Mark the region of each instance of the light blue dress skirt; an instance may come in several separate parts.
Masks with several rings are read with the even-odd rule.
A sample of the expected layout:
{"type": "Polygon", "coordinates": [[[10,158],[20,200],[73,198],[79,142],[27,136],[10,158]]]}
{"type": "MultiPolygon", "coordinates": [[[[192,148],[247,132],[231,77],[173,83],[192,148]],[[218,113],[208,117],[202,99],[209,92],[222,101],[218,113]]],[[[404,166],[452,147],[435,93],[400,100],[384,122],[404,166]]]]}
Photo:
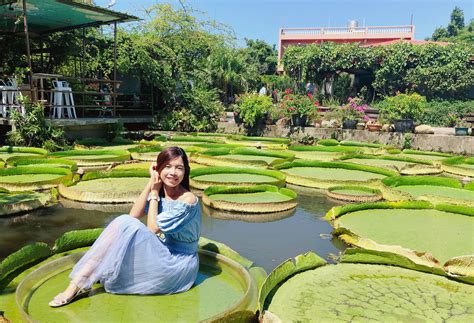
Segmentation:
{"type": "Polygon", "coordinates": [[[195,281],[199,267],[199,261],[197,253],[200,233],[201,213],[198,201],[191,205],[180,201],[161,198],[158,209],[157,224],[163,234],[159,237],[149,230],[141,221],[126,214],[119,216],[110,223],[92,246],[74,267],[70,277],[75,284],[81,288],[90,288],[95,282],[100,282],[107,292],[121,294],[169,294],[183,292],[191,288],[195,281]]]}

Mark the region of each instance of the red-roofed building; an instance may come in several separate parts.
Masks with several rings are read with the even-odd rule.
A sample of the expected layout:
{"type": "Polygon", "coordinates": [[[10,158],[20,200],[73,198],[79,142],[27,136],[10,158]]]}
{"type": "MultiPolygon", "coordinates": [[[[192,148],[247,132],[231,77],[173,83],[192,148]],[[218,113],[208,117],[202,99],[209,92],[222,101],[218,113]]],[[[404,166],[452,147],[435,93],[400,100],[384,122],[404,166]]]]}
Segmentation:
{"type": "Polygon", "coordinates": [[[328,27],[306,28],[284,28],[280,29],[279,40],[279,64],[286,48],[293,45],[304,45],[316,43],[320,43],[324,41],[343,43],[349,43],[356,42],[366,46],[371,46],[402,40],[414,41],[415,25],[399,26],[363,27],[358,27],[356,21],[351,21],[348,27],[328,27]]]}

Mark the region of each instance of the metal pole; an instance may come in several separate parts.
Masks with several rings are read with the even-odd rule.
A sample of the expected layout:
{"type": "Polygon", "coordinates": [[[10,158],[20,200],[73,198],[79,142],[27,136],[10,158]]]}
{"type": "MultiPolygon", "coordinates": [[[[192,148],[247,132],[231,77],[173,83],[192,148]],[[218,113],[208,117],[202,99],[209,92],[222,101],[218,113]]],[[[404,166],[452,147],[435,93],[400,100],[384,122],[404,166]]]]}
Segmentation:
{"type": "Polygon", "coordinates": [[[33,102],[33,75],[31,57],[30,44],[28,27],[26,9],[26,0],[22,1],[23,6],[23,10],[24,30],[26,38],[27,55],[29,70],[29,71],[30,94],[33,102]]]}
{"type": "Polygon", "coordinates": [[[116,89],[117,82],[116,84],[117,78],[117,29],[117,22],[114,22],[114,57],[113,76],[113,103],[113,114],[115,118],[116,116],[116,105],[117,103],[116,89]]]}

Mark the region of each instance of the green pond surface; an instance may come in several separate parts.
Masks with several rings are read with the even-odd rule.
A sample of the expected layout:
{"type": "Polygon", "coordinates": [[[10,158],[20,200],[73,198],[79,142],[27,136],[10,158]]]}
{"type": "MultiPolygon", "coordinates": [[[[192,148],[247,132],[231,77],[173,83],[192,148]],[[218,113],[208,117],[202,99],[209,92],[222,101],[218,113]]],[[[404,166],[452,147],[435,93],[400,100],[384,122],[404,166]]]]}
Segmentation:
{"type": "Polygon", "coordinates": [[[360,164],[365,165],[381,167],[388,168],[394,168],[399,169],[408,165],[413,165],[413,163],[411,163],[403,161],[387,160],[381,159],[372,159],[356,158],[352,158],[354,159],[350,159],[344,160],[344,162],[348,162],[360,164]]]}
{"type": "Polygon", "coordinates": [[[413,185],[409,186],[399,186],[395,189],[408,193],[416,198],[423,195],[431,195],[450,198],[457,199],[461,200],[474,201],[474,191],[463,189],[446,187],[430,185],[413,185]]]}
{"type": "MultiPolygon", "coordinates": [[[[340,240],[330,238],[332,227],[322,218],[328,210],[336,204],[327,199],[324,193],[307,193],[297,191],[298,195],[297,199],[298,205],[293,215],[277,221],[255,223],[233,220],[226,220],[210,217],[203,208],[201,235],[226,244],[245,257],[254,261],[257,266],[263,266],[268,273],[276,266],[291,257],[312,249],[325,258],[330,254],[336,254],[345,247],[340,240]]],[[[51,207],[37,210],[18,216],[0,217],[0,261],[8,255],[29,243],[40,241],[47,242],[51,247],[57,238],[64,233],[73,230],[79,230],[91,228],[104,227],[116,217],[129,212],[131,204],[120,205],[116,204],[113,212],[107,211],[106,206],[98,204],[89,204],[82,209],[63,207],[60,203],[51,207]],[[90,205],[94,206],[95,210],[85,209],[90,205]]],[[[141,217],[142,222],[146,221],[145,217],[141,217]]]]}
{"type": "Polygon", "coordinates": [[[473,301],[474,287],[469,285],[451,281],[443,277],[390,266],[351,264],[326,265],[325,266],[298,274],[290,278],[277,289],[267,309],[275,314],[284,322],[306,322],[310,321],[325,322],[474,322],[474,306],[473,301]]]}
{"type": "Polygon", "coordinates": [[[269,183],[278,182],[278,179],[270,176],[256,174],[238,173],[227,173],[223,174],[210,174],[193,177],[193,180],[198,181],[205,181],[223,183],[239,183],[243,182],[250,183],[269,183]]]}
{"type": "Polygon", "coordinates": [[[380,174],[373,173],[357,170],[350,170],[338,168],[305,167],[294,167],[287,169],[280,170],[285,173],[298,176],[323,180],[331,180],[346,181],[350,180],[355,181],[365,181],[373,179],[381,179],[386,177],[380,174]]]}
{"type": "Polygon", "coordinates": [[[346,214],[338,218],[342,227],[347,228],[358,236],[371,239],[380,244],[391,245],[397,245],[421,252],[429,252],[442,263],[455,256],[474,254],[474,241],[473,237],[474,227],[474,218],[469,216],[429,209],[416,210],[396,209],[378,209],[358,211],[346,214]]]}
{"type": "Polygon", "coordinates": [[[210,200],[219,200],[228,202],[247,203],[260,203],[283,202],[291,200],[293,199],[288,196],[275,192],[258,192],[256,193],[249,193],[227,194],[215,194],[210,196],[210,200]]]}
{"type": "Polygon", "coordinates": [[[74,190],[80,191],[91,192],[120,192],[137,191],[141,191],[147,184],[150,178],[144,177],[125,177],[123,178],[105,178],[86,181],[82,181],[77,184],[73,186],[74,190]]]}
{"type": "Polygon", "coordinates": [[[199,321],[217,315],[235,303],[243,296],[244,292],[237,279],[226,270],[208,266],[201,266],[196,284],[188,292],[171,295],[117,295],[109,294],[100,289],[98,293],[90,296],[81,298],[67,306],[55,309],[49,307],[47,303],[67,286],[70,269],[52,277],[39,286],[32,295],[28,303],[27,312],[34,319],[40,322],[145,322],[149,321],[172,322],[184,322],[199,321]]]}
{"type": "Polygon", "coordinates": [[[0,176],[0,183],[33,183],[43,181],[47,181],[57,179],[62,177],[65,175],[55,174],[23,174],[21,175],[16,175],[0,176]]]}
{"type": "Polygon", "coordinates": [[[98,159],[99,160],[119,157],[116,155],[106,155],[108,154],[101,155],[98,154],[94,155],[83,155],[67,156],[59,157],[62,158],[72,160],[94,160],[98,159]]]}
{"type": "Polygon", "coordinates": [[[269,164],[278,159],[280,158],[275,157],[263,156],[251,155],[245,155],[231,154],[227,155],[215,156],[216,158],[225,159],[243,160],[246,161],[264,161],[269,164]]]}
{"type": "Polygon", "coordinates": [[[296,158],[311,160],[331,161],[332,160],[338,157],[341,153],[334,152],[330,152],[310,151],[292,151],[290,152],[294,153],[296,158]]]}
{"type": "Polygon", "coordinates": [[[337,190],[333,190],[332,192],[340,194],[350,195],[359,196],[371,196],[376,194],[369,192],[360,190],[350,189],[339,189],[337,190]]]}

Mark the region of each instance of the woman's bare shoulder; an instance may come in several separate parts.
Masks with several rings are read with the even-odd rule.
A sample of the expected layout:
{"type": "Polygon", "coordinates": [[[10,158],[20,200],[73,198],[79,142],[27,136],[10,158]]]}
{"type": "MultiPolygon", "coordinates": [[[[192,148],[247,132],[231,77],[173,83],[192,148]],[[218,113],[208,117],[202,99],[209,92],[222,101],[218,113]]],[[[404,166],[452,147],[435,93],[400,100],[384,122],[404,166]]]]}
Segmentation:
{"type": "Polygon", "coordinates": [[[181,195],[178,199],[180,201],[191,205],[196,203],[197,202],[197,198],[193,193],[188,191],[181,195]]]}

